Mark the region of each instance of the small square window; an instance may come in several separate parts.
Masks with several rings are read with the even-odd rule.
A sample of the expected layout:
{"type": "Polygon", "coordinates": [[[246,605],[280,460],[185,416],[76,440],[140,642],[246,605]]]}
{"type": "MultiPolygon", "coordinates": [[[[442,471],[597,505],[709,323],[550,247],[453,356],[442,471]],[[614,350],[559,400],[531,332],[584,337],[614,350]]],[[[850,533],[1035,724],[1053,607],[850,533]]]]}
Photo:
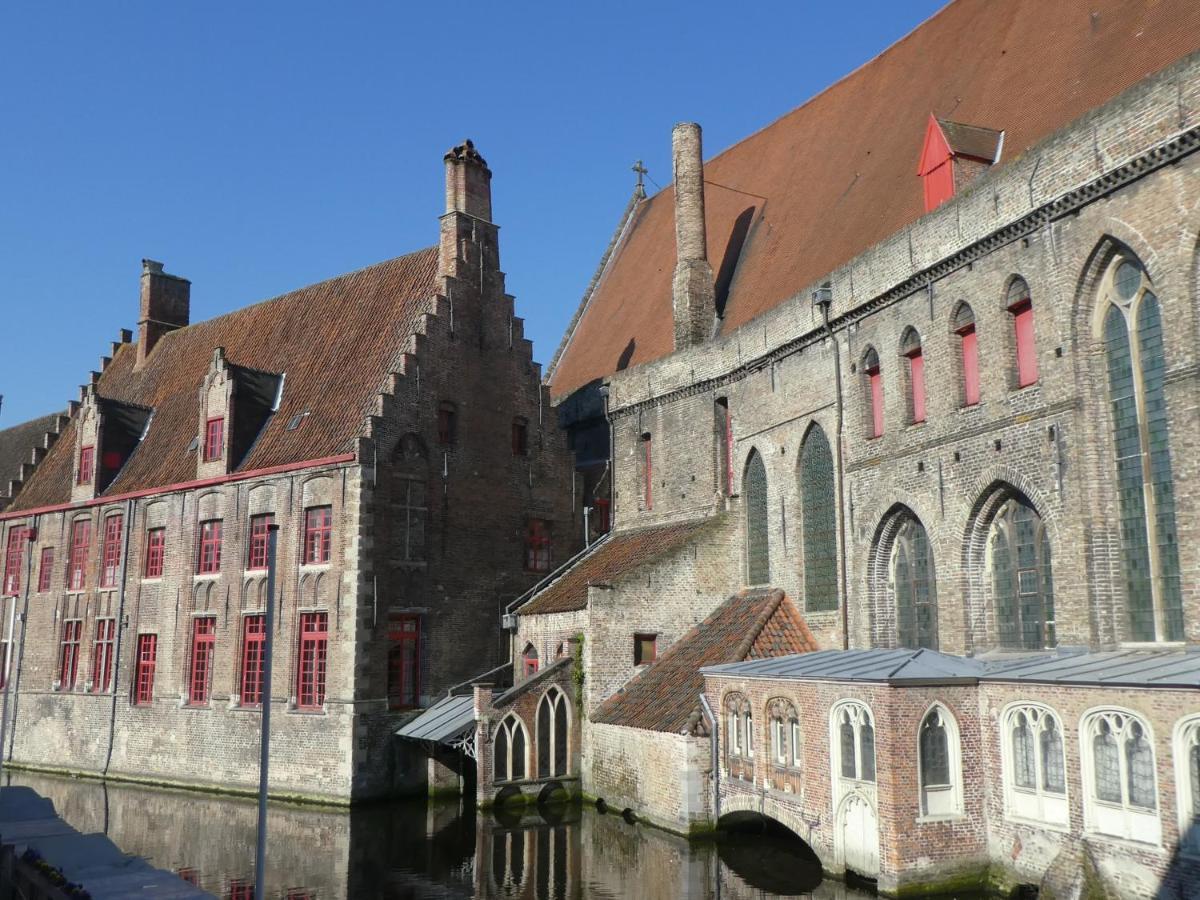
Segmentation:
{"type": "Polygon", "coordinates": [[[639,666],[648,664],[654,661],[657,655],[657,634],[634,634],[634,664],[639,666]]]}

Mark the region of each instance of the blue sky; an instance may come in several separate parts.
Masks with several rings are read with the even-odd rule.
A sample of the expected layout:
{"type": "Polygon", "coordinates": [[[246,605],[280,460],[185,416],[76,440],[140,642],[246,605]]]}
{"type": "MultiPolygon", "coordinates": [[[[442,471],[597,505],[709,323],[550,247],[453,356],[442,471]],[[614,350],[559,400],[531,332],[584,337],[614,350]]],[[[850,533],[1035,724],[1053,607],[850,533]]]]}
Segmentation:
{"type": "Polygon", "coordinates": [[[191,281],[193,322],[436,242],[443,197],[441,155],[465,137],[472,138],[493,169],[494,218],[501,226],[501,259],[539,362],[548,362],[632,191],[634,160],[645,160],[651,192],[670,181],[670,127],[679,120],[700,121],[708,157],[777,118],[885,48],[943,5],[942,0],[749,3],[375,3],[81,2],[7,4],[0,14],[0,292],[4,328],[0,367],[0,428],[66,406],[122,327],[136,328],[140,259],[150,256],[191,281]]]}

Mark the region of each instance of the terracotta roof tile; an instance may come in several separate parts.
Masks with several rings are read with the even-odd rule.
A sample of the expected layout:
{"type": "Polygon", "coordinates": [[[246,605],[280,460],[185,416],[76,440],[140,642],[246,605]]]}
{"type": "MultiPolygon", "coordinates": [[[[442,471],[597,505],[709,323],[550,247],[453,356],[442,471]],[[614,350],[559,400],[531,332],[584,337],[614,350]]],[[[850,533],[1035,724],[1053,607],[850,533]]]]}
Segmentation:
{"type": "Polygon", "coordinates": [[[59,414],[51,414],[0,430],[0,505],[4,502],[2,498],[7,492],[10,482],[18,478],[22,465],[31,462],[34,448],[42,446],[45,435],[54,431],[59,414]]]}
{"type": "Polygon", "coordinates": [[[576,611],[586,608],[589,584],[607,583],[649,561],[678,549],[707,527],[713,520],[696,521],[670,524],[614,533],[536,594],[527,604],[517,611],[521,616],[576,611]]]}
{"type": "MultiPolygon", "coordinates": [[[[211,363],[214,347],[222,346],[229,364],[286,376],[280,407],[238,468],[245,471],[337,455],[351,450],[389,373],[398,369],[401,355],[436,293],[437,248],[428,248],[165,334],[140,372],[135,370],[137,344],[122,345],[95,387],[99,397],[153,409],[153,419],[145,438],[104,493],[112,495],[189,481],[196,477],[196,456],[187,449],[197,434],[199,389],[211,363]],[[308,412],[300,427],[289,432],[286,426],[295,415],[308,412]]],[[[68,502],[75,441],[72,421],[11,506],[15,510],[68,502]]]]}
{"type": "MultiPolygon", "coordinates": [[[[923,215],[923,192],[915,172],[929,114],[1006,132],[1001,164],[1148,76],[1200,47],[1200,4],[1192,0],[1004,0],[956,0],[883,53],[783,117],[708,161],[704,167],[708,252],[714,272],[720,273],[740,215],[753,219],[732,279],[722,328],[726,333],[773,307],[923,215]]],[[[673,349],[671,286],[675,251],[672,192],[670,187],[643,203],[549,379],[556,399],[616,369],[662,357],[673,349]]]]}
{"type": "Polygon", "coordinates": [[[810,652],[819,649],[803,618],[790,599],[778,590],[743,592],[731,598],[669,648],[651,665],[627,684],[624,689],[606,700],[592,718],[594,722],[673,733],[690,732],[698,722],[698,698],[703,689],[700,667],[750,659],[810,652]]]}

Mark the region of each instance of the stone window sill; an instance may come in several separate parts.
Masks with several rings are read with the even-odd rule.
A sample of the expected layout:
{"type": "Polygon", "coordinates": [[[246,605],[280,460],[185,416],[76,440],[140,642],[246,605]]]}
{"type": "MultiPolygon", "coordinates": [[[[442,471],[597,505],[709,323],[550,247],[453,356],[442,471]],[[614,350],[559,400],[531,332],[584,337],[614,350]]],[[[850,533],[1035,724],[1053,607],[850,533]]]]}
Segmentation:
{"type": "Polygon", "coordinates": [[[1008,821],[1018,824],[1030,826],[1045,830],[1063,833],[1068,833],[1071,831],[1069,824],[1063,824],[1035,818],[1017,815],[1006,810],[1005,817],[1008,821]]]}
{"type": "Polygon", "coordinates": [[[960,812],[955,813],[930,815],[920,815],[914,820],[916,824],[933,824],[954,822],[967,820],[968,816],[964,813],[960,812]]]}
{"type": "Polygon", "coordinates": [[[1112,834],[1098,830],[1093,826],[1085,826],[1083,833],[1085,837],[1092,839],[1098,839],[1113,843],[1129,849],[1142,851],[1151,850],[1164,850],[1163,841],[1145,841],[1112,834]]]}

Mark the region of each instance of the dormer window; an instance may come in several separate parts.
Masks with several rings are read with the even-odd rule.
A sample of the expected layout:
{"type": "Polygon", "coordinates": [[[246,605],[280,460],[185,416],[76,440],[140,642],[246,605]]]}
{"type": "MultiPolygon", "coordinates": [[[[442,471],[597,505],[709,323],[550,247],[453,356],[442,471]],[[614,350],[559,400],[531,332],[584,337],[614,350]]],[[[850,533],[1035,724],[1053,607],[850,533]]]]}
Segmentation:
{"type": "Polygon", "coordinates": [[[224,419],[220,417],[207,419],[204,440],[204,449],[203,458],[205,462],[219,460],[223,454],[224,442],[224,419]]]}
{"type": "Polygon", "coordinates": [[[94,476],[95,448],[92,446],[86,446],[80,449],[79,463],[76,484],[83,485],[92,483],[94,476]]]}
{"type": "Polygon", "coordinates": [[[283,375],[251,369],[234,364],[227,359],[223,348],[216,347],[208,372],[200,389],[196,447],[199,451],[197,465],[204,468],[198,474],[205,476],[236,471],[250,452],[281,402],[284,380],[283,375]]]}
{"type": "Polygon", "coordinates": [[[923,183],[925,212],[931,211],[951,198],[971,181],[999,161],[1003,145],[1004,132],[983,127],[954,122],[930,115],[917,172],[923,183]]]}

